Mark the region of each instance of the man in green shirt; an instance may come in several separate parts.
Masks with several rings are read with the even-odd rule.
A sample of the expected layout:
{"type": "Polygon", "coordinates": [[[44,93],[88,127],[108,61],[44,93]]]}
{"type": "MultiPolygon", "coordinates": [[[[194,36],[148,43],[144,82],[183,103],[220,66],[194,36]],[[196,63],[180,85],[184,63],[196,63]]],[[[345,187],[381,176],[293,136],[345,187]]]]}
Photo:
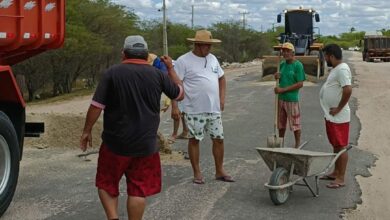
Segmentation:
{"type": "Polygon", "coordinates": [[[279,80],[279,85],[274,88],[275,94],[278,94],[278,121],[279,137],[284,138],[286,129],[287,122],[288,120],[289,124],[290,130],[294,132],[295,140],[295,145],[296,149],[300,144],[301,128],[300,118],[299,95],[299,89],[303,87],[303,81],[306,81],[304,70],[302,63],[298,60],[296,60],[294,55],[295,51],[294,46],[290,43],[287,42],[282,45],[282,53],[284,60],[280,64],[280,71],[275,74],[275,78],[279,80]]]}

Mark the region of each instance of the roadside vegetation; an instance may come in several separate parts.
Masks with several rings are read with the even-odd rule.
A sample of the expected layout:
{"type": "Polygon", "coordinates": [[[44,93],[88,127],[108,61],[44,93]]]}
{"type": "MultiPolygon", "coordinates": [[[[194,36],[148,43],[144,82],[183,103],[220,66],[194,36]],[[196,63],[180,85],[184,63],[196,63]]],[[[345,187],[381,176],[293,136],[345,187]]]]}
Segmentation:
{"type": "MultiPolygon", "coordinates": [[[[120,52],[125,37],[132,34],[139,34],[145,37],[151,52],[162,55],[162,23],[158,20],[144,20],[136,15],[133,10],[112,3],[108,0],[85,1],[73,0],[66,0],[66,38],[64,47],[60,49],[43,53],[13,67],[18,82],[26,99],[31,102],[37,99],[45,99],[75,92],[81,94],[92,92],[98,81],[101,74],[105,69],[113,64],[120,62],[121,58],[120,52]]],[[[186,25],[172,22],[168,22],[168,47],[169,55],[175,59],[191,49],[191,45],[187,43],[186,38],[194,37],[196,30],[206,28],[212,32],[214,37],[222,40],[221,44],[213,48],[213,52],[222,62],[247,62],[271,53],[273,45],[277,44],[277,36],[283,32],[283,27],[278,27],[261,32],[248,28],[244,29],[239,21],[228,20],[213,24],[208,27],[197,27],[193,29],[186,25]]],[[[317,36],[319,42],[327,43],[339,43],[344,49],[361,45],[360,41],[364,35],[364,31],[357,31],[353,27],[351,30],[338,36],[317,36]]],[[[382,31],[386,35],[390,35],[390,29],[382,31]]]]}

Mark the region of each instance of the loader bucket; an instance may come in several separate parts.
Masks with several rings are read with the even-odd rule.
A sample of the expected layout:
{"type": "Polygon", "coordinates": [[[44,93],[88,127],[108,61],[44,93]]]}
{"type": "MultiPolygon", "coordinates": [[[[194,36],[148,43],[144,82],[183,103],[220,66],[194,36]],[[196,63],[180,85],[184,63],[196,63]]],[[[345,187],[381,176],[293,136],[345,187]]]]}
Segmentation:
{"type": "MultiPolygon", "coordinates": [[[[314,55],[310,56],[295,56],[295,58],[301,62],[303,64],[305,73],[310,76],[312,77],[316,77],[318,79],[319,77],[324,75],[324,64],[320,61],[319,57],[314,55]]],[[[264,58],[262,66],[263,70],[263,78],[267,76],[267,75],[274,74],[277,70],[277,65],[280,63],[277,61],[281,60],[279,56],[266,56],[262,57],[264,58]]]]}
{"type": "Polygon", "coordinates": [[[280,62],[283,58],[284,57],[274,56],[263,56],[264,60],[263,58],[262,68],[263,78],[266,76],[271,75],[277,72],[277,68],[280,62]]]}

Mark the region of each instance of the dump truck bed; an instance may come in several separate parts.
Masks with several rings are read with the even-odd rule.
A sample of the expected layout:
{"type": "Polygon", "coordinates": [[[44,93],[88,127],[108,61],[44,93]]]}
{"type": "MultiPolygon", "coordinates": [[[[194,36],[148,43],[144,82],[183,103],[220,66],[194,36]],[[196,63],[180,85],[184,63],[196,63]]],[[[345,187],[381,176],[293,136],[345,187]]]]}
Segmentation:
{"type": "Polygon", "coordinates": [[[60,48],[63,45],[65,32],[65,15],[64,17],[65,4],[65,0],[43,0],[29,1],[25,0],[23,1],[1,1],[0,14],[0,65],[12,65],[22,61],[30,57],[50,49],[60,48]]]}

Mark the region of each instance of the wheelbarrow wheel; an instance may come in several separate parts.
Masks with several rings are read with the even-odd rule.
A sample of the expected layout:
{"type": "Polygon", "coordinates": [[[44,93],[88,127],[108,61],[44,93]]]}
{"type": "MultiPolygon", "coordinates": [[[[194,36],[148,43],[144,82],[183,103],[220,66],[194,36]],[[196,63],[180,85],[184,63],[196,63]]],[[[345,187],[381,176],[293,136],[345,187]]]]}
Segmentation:
{"type": "MultiPolygon", "coordinates": [[[[277,167],[273,172],[270,178],[269,185],[275,186],[279,186],[288,183],[289,179],[288,175],[288,171],[285,168],[281,167],[277,167]]],[[[284,203],[288,200],[290,192],[290,187],[282,189],[269,189],[270,198],[275,205],[280,205],[284,203]]]]}

